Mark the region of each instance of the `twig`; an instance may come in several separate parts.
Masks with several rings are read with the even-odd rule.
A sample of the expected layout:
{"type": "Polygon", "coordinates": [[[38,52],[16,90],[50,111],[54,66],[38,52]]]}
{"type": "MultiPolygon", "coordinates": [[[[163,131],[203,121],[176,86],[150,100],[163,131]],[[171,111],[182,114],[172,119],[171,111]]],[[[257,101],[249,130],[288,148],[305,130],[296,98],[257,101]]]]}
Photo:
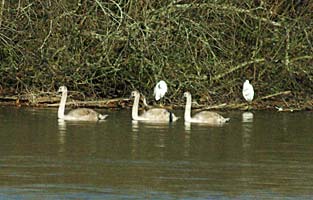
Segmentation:
{"type": "Polygon", "coordinates": [[[215,109],[219,109],[227,107],[227,104],[225,103],[221,103],[223,104],[209,106],[205,107],[204,110],[215,109]]]}
{"type": "Polygon", "coordinates": [[[96,1],[96,2],[101,9],[103,13],[107,15],[112,16],[112,19],[119,24],[117,28],[115,29],[118,30],[121,25],[123,17],[123,13],[121,8],[115,1],[111,0],[112,3],[116,5],[120,13],[120,17],[116,17],[112,11],[107,8],[105,8],[102,4],[102,3],[97,0],[96,1]],[[120,18],[120,21],[119,21],[115,18],[120,18]],[[108,11],[108,12],[106,11],[107,9],[108,11]]]}
{"type": "MultiPolygon", "coordinates": [[[[252,18],[260,21],[265,22],[277,27],[281,27],[282,25],[281,23],[277,22],[261,17],[256,16],[252,14],[251,10],[244,9],[229,5],[225,4],[223,5],[219,5],[215,3],[213,4],[205,3],[201,4],[197,4],[193,3],[194,4],[176,4],[175,6],[179,8],[193,8],[191,7],[198,8],[205,8],[209,7],[213,9],[217,9],[239,13],[243,13],[246,14],[252,18]]],[[[264,8],[258,7],[262,9],[264,8]]],[[[258,9],[257,7],[256,9],[258,9]]],[[[253,10],[255,10],[254,8],[253,10]]]]}
{"type": "MultiPolygon", "coordinates": [[[[131,101],[130,99],[120,98],[115,98],[117,99],[112,99],[97,101],[77,101],[67,102],[66,105],[69,106],[87,107],[91,107],[106,108],[114,108],[122,106],[127,103],[131,101]]],[[[47,107],[58,107],[59,105],[59,103],[53,103],[51,104],[47,104],[47,107]]]]}
{"type": "Polygon", "coordinates": [[[259,99],[263,100],[278,96],[283,95],[287,95],[291,93],[291,91],[282,91],[284,92],[280,92],[276,93],[261,97],[259,99]]]}
{"type": "Polygon", "coordinates": [[[2,0],[1,4],[0,13],[0,28],[2,24],[3,15],[3,12],[4,8],[5,0],[2,0]]]}
{"type": "Polygon", "coordinates": [[[53,25],[52,20],[50,20],[50,26],[48,35],[46,36],[40,48],[38,49],[42,51],[44,46],[46,43],[51,34],[52,30],[52,23],[53,25]]]}
{"type": "Polygon", "coordinates": [[[288,27],[286,30],[286,42],[285,57],[285,65],[288,71],[290,71],[289,66],[290,61],[289,58],[290,41],[290,32],[288,27]]]}
{"type": "Polygon", "coordinates": [[[212,78],[212,80],[216,80],[220,79],[229,74],[239,69],[251,64],[256,63],[260,63],[265,61],[265,59],[263,58],[259,58],[261,59],[257,59],[245,62],[238,65],[223,73],[216,76],[212,78]]]}
{"type": "Polygon", "coordinates": [[[290,59],[290,63],[292,63],[299,60],[309,59],[313,59],[313,56],[307,55],[303,55],[305,56],[301,56],[290,59]]]}

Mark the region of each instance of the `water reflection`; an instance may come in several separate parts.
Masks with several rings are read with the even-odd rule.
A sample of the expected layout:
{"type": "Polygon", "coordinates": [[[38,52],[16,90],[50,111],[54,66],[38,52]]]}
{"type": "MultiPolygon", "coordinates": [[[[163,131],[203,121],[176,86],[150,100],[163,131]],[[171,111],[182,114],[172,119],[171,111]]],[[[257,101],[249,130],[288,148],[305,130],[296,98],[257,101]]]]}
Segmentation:
{"type": "Polygon", "coordinates": [[[313,184],[312,131],[312,121],[313,113],[284,113],[256,112],[252,113],[230,112],[231,122],[222,128],[218,128],[195,124],[184,124],[183,119],[174,124],[152,124],[130,121],[130,111],[118,111],[110,114],[110,118],[105,123],[86,123],[55,121],[56,111],[46,110],[33,111],[20,109],[16,110],[4,109],[2,113],[0,107],[0,118],[6,121],[0,125],[0,157],[1,163],[0,182],[1,190],[0,199],[19,199],[26,195],[30,195],[28,199],[36,199],[39,195],[45,199],[57,197],[69,199],[82,197],[86,199],[95,199],[95,194],[100,199],[121,199],[125,198],[138,199],[205,199],[209,197],[220,199],[288,199],[288,197],[307,199],[311,198],[313,184]],[[18,193],[20,196],[10,196],[18,193]]]}
{"type": "Polygon", "coordinates": [[[140,155],[136,155],[141,151],[137,148],[139,144],[144,146],[151,147],[158,149],[158,153],[159,153],[158,157],[160,158],[164,158],[164,153],[166,146],[167,148],[166,141],[169,133],[172,128],[173,123],[153,123],[138,121],[133,120],[132,123],[132,158],[136,158],[140,155]],[[151,145],[151,144],[148,145],[146,144],[153,142],[152,146],[151,145]],[[149,140],[147,139],[150,138],[149,140]]]}
{"type": "Polygon", "coordinates": [[[65,120],[61,119],[58,119],[58,131],[59,135],[58,133],[59,150],[58,152],[60,153],[64,153],[65,151],[66,135],[66,124],[65,120]]]}
{"type": "MultiPolygon", "coordinates": [[[[67,121],[60,119],[59,118],[57,122],[58,124],[58,143],[59,147],[58,152],[61,153],[65,153],[66,150],[69,144],[66,143],[70,143],[72,144],[77,139],[72,137],[75,136],[80,136],[80,135],[84,136],[84,140],[83,143],[87,145],[88,143],[88,149],[85,149],[85,151],[88,151],[89,155],[93,155],[97,153],[97,133],[101,133],[102,130],[97,128],[97,127],[101,126],[102,123],[105,124],[105,121],[98,122],[72,121],[67,121]]],[[[76,141],[79,142],[81,141],[76,141]]]]}
{"type": "Polygon", "coordinates": [[[243,113],[242,114],[242,143],[244,152],[248,152],[251,145],[251,134],[253,126],[253,122],[254,114],[251,112],[245,112],[243,113]]]}
{"type": "Polygon", "coordinates": [[[186,132],[190,133],[191,129],[191,123],[189,122],[184,122],[184,127],[186,132]]]}
{"type": "Polygon", "coordinates": [[[254,116],[252,112],[245,112],[243,113],[242,114],[242,122],[246,123],[247,122],[253,122],[253,118],[254,116]]]}
{"type": "Polygon", "coordinates": [[[190,143],[191,133],[191,124],[190,122],[186,122],[185,120],[184,124],[184,128],[185,132],[184,137],[184,157],[187,157],[185,158],[189,157],[190,153],[190,147],[191,143],[190,145],[191,141],[190,143]]]}
{"type": "Polygon", "coordinates": [[[215,128],[227,126],[230,123],[228,122],[229,123],[218,124],[214,124],[200,123],[196,123],[184,122],[184,128],[186,132],[191,132],[193,126],[196,127],[195,130],[202,129],[207,130],[205,129],[211,128],[215,128]]]}
{"type": "Polygon", "coordinates": [[[184,139],[184,157],[188,158],[190,155],[190,149],[191,143],[190,139],[191,137],[190,130],[188,130],[185,132],[184,139]]]}
{"type": "Polygon", "coordinates": [[[137,151],[138,145],[138,136],[139,128],[138,121],[132,120],[132,138],[131,151],[132,159],[136,159],[137,158],[137,154],[138,150],[137,151]]]}
{"type": "Polygon", "coordinates": [[[138,126],[139,122],[135,120],[132,120],[132,132],[138,132],[139,130],[139,124],[138,126]]]}
{"type": "Polygon", "coordinates": [[[135,131],[139,131],[141,127],[143,129],[147,128],[156,129],[157,129],[161,131],[169,130],[167,129],[169,128],[175,123],[166,123],[160,122],[162,123],[157,122],[153,122],[141,121],[132,120],[132,130],[135,131]]]}

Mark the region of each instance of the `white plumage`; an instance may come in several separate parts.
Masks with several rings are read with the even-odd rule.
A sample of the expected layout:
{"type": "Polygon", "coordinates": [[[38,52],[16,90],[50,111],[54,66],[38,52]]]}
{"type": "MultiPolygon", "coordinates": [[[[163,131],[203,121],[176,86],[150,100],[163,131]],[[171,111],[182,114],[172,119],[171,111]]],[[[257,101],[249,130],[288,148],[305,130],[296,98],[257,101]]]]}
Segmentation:
{"type": "Polygon", "coordinates": [[[244,97],[246,101],[251,102],[253,99],[254,95],[254,91],[253,87],[249,82],[249,80],[246,80],[243,85],[243,89],[242,91],[243,97],[244,97]]]}
{"type": "Polygon", "coordinates": [[[156,85],[154,89],[154,92],[155,100],[159,101],[157,100],[159,100],[164,96],[167,91],[167,85],[165,81],[161,80],[162,81],[159,81],[156,85]]]}

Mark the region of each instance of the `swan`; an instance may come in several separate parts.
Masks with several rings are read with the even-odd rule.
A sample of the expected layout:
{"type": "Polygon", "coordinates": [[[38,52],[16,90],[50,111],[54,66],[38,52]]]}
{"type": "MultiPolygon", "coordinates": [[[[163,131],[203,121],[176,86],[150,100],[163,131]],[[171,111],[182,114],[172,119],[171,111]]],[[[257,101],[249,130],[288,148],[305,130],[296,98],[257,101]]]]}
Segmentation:
{"type": "Polygon", "coordinates": [[[141,121],[160,122],[173,122],[177,120],[178,118],[173,113],[161,108],[153,108],[146,111],[138,117],[138,108],[139,104],[140,94],[138,91],[133,91],[131,94],[132,97],[134,97],[134,102],[132,108],[132,119],[137,121],[141,121]]]}
{"type": "Polygon", "coordinates": [[[254,95],[254,91],[253,87],[249,82],[249,80],[246,80],[243,85],[242,93],[244,98],[245,98],[246,101],[251,102],[253,99],[254,95]]]}
{"type": "Polygon", "coordinates": [[[220,125],[225,123],[230,120],[228,119],[230,118],[225,118],[217,113],[209,111],[202,111],[198,113],[196,113],[192,118],[191,115],[191,104],[192,98],[190,92],[185,92],[184,95],[185,98],[186,96],[186,103],[184,116],[185,122],[199,123],[203,123],[213,125],[220,125]]]}
{"type": "Polygon", "coordinates": [[[161,80],[162,81],[159,81],[156,85],[154,89],[154,94],[156,102],[157,101],[161,99],[165,94],[166,93],[168,88],[167,89],[167,85],[165,81],[161,80]]]}
{"type": "Polygon", "coordinates": [[[64,113],[65,109],[65,105],[67,97],[67,87],[65,86],[61,86],[58,91],[58,92],[62,92],[62,95],[60,103],[58,110],[58,117],[59,119],[75,121],[93,121],[104,120],[109,115],[104,115],[100,114],[93,110],[88,108],[80,108],[72,110],[65,115],[64,113]]]}

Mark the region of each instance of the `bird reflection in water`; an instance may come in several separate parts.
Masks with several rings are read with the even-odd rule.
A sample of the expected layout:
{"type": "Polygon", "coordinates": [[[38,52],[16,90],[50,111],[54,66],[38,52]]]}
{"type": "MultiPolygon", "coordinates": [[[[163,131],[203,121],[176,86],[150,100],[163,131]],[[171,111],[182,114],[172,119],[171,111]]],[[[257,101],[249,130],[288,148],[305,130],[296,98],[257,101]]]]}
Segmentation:
{"type": "Polygon", "coordinates": [[[134,159],[136,159],[138,144],[138,136],[139,128],[138,121],[132,120],[132,142],[131,149],[132,147],[131,151],[132,157],[134,159]]]}
{"type": "Polygon", "coordinates": [[[189,122],[184,122],[184,124],[185,132],[186,132],[190,133],[191,129],[191,123],[189,122]]]}
{"type": "Polygon", "coordinates": [[[59,131],[58,138],[60,148],[59,149],[59,153],[64,153],[65,151],[66,135],[66,124],[65,120],[61,119],[58,119],[58,133],[59,131]]]}
{"type": "Polygon", "coordinates": [[[246,112],[242,113],[242,130],[243,136],[242,134],[243,144],[243,148],[246,149],[250,147],[251,143],[250,141],[251,135],[253,124],[253,118],[254,116],[252,112],[246,112]]]}
{"type": "Polygon", "coordinates": [[[132,123],[132,156],[134,160],[138,155],[137,154],[142,151],[137,150],[141,147],[137,146],[140,144],[143,145],[147,142],[148,143],[150,143],[152,138],[156,138],[156,140],[153,140],[153,146],[157,148],[160,155],[160,159],[164,157],[164,150],[166,146],[166,141],[169,130],[171,124],[167,123],[159,123],[153,122],[139,121],[133,120],[132,123]]]}
{"type": "Polygon", "coordinates": [[[245,122],[243,123],[248,122],[253,122],[253,118],[254,116],[252,112],[246,112],[242,113],[242,122],[245,122]]]}
{"type": "Polygon", "coordinates": [[[188,158],[190,154],[190,147],[191,143],[190,145],[191,131],[191,123],[189,122],[184,122],[185,131],[184,142],[184,157],[188,158]]]}

